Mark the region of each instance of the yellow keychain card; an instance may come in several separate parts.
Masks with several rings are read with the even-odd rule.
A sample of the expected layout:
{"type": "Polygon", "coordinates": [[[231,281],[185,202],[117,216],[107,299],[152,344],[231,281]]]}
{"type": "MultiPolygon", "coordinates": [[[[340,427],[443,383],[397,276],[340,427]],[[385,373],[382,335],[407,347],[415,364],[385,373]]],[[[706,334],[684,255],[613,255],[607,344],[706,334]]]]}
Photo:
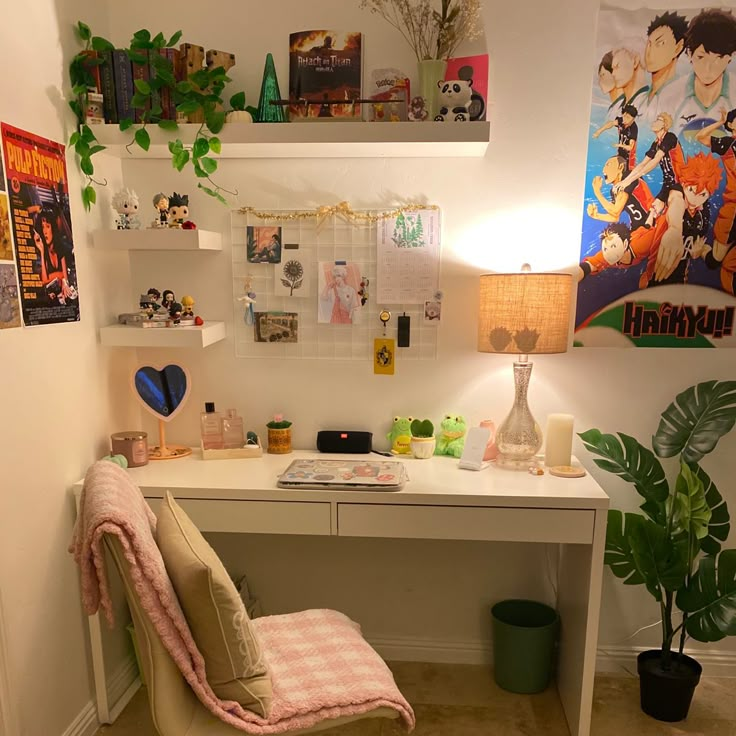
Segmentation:
{"type": "Polygon", "coordinates": [[[393,375],[395,368],[395,343],[392,338],[374,338],[374,374],[393,375]]]}

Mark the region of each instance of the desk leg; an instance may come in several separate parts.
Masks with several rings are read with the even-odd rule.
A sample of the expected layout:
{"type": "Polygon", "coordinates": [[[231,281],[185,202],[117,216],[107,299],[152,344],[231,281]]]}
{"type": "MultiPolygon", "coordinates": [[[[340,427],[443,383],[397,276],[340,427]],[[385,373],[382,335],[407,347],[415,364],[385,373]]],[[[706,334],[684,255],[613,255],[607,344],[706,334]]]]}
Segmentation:
{"type": "Polygon", "coordinates": [[[607,517],[606,509],[596,511],[592,545],[563,545],[561,551],[558,598],[558,607],[561,619],[561,634],[557,683],[559,694],[572,736],[589,736],[591,719],[599,621],[603,563],[607,517]]]}
{"type": "Polygon", "coordinates": [[[106,677],[105,673],[100,616],[99,612],[88,617],[88,622],[90,634],[90,639],[98,719],[101,724],[109,724],[113,722],[110,715],[106,677]]]}

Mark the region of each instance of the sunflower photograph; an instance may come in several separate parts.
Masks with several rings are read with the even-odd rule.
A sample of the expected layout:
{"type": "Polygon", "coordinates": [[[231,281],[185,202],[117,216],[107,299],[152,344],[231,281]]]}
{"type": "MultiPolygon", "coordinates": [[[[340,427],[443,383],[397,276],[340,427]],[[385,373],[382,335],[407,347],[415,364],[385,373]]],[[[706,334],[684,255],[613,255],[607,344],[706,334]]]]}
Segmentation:
{"type": "Polygon", "coordinates": [[[307,264],[300,258],[293,257],[289,258],[285,258],[282,263],[277,265],[274,270],[274,292],[276,296],[297,297],[308,297],[310,293],[307,264]]]}

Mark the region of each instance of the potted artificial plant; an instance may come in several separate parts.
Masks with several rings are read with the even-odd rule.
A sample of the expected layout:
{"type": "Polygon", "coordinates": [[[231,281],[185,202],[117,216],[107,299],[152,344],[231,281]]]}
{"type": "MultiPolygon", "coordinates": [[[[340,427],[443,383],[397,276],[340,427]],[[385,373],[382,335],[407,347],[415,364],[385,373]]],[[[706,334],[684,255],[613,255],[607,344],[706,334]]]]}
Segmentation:
{"type": "Polygon", "coordinates": [[[268,440],[267,452],[270,454],[287,454],[292,452],[291,441],[291,428],[292,422],[284,419],[282,414],[275,414],[272,421],[267,422],[268,440]]]}
{"type": "Polygon", "coordinates": [[[601,457],[594,460],[599,467],[631,483],[642,498],[641,513],[623,513],[618,510],[609,510],[604,563],[627,585],[644,585],[659,605],[662,622],[662,643],[659,649],[642,652],[638,657],[642,710],[653,717],[667,722],[685,719],[702,670],[699,662],[683,653],[687,638],[709,643],[736,634],[736,550],[721,549],[730,531],[730,518],[725,500],[699,463],[733,427],[736,420],[736,381],[708,381],[691,387],[679,394],[663,413],[652,442],[653,452],[623,432],[615,436],[592,429],[579,435],[589,451],[601,457]],[[670,484],[659,458],[676,458],[680,461],[676,478],[670,484]]]}
{"type": "Polygon", "coordinates": [[[411,451],[415,458],[422,459],[427,459],[433,456],[435,448],[436,442],[434,434],[434,424],[428,419],[423,420],[415,419],[411,422],[411,434],[410,445],[411,451]]]}

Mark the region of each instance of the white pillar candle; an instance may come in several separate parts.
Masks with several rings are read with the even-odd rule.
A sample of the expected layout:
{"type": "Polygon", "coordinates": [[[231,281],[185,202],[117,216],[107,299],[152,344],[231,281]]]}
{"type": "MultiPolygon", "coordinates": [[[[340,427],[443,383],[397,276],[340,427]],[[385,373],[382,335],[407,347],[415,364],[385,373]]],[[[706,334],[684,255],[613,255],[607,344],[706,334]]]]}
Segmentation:
{"type": "Polygon", "coordinates": [[[547,466],[570,465],[573,433],[573,416],[568,414],[552,414],[548,416],[546,433],[545,456],[545,462],[547,466]]]}

